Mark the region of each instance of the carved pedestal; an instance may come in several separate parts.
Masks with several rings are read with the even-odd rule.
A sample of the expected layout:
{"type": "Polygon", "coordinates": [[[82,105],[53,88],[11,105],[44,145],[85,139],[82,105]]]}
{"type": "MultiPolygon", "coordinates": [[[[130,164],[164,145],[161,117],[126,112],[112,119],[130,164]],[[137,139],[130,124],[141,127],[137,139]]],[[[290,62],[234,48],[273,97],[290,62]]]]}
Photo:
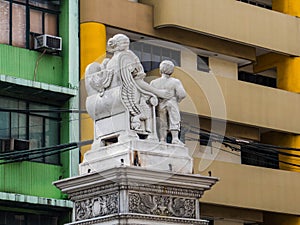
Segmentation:
{"type": "Polygon", "coordinates": [[[146,169],[150,169],[175,172],[178,173],[185,173],[190,174],[192,173],[193,161],[189,154],[189,150],[185,147],[181,145],[170,144],[152,141],[136,139],[112,144],[112,145],[102,147],[94,144],[92,149],[84,154],[84,162],[79,165],[80,174],[85,174],[91,172],[95,172],[120,166],[121,164],[127,166],[134,166],[134,165],[142,167],[146,169]]]}
{"type": "Polygon", "coordinates": [[[175,225],[188,224],[192,225],[207,224],[205,220],[200,220],[199,199],[205,190],[209,190],[217,181],[217,178],[188,174],[183,174],[151,170],[147,170],[143,168],[131,166],[130,167],[123,166],[98,172],[91,173],[55,182],[54,184],[64,192],[68,194],[70,198],[74,203],[74,221],[68,225],[84,225],[88,224],[109,225],[119,224],[134,225],[143,225],[166,224],[175,225]]]}

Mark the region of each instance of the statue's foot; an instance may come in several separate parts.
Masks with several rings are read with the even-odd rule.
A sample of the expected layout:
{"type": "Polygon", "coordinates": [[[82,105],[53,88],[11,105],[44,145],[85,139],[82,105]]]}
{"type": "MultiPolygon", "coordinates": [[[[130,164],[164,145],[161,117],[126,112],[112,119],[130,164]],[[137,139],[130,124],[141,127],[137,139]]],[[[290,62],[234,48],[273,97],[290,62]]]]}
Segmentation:
{"type": "Polygon", "coordinates": [[[176,144],[184,146],[184,143],[182,142],[178,139],[173,139],[171,143],[174,144],[176,144]]]}
{"type": "Polygon", "coordinates": [[[145,130],[138,128],[134,129],[136,132],[143,132],[145,130]]]}
{"type": "Polygon", "coordinates": [[[166,140],[164,139],[160,139],[160,142],[166,143],[166,140]]]}

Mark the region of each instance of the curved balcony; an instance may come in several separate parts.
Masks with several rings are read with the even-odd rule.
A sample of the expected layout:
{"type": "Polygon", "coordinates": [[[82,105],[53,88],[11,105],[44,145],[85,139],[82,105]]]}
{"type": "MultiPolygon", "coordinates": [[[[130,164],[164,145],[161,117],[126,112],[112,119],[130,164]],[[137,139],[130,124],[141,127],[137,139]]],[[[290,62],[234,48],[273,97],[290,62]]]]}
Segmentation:
{"type": "Polygon", "coordinates": [[[300,24],[299,18],[280,13],[274,11],[237,1],[233,0],[190,0],[186,1],[178,0],[162,0],[158,1],[154,0],[141,0],[140,2],[154,6],[154,27],[158,28],[175,27],[224,39],[252,46],[260,47],[266,49],[291,55],[300,56],[300,45],[298,44],[300,40],[300,31],[298,28],[300,24]]]}

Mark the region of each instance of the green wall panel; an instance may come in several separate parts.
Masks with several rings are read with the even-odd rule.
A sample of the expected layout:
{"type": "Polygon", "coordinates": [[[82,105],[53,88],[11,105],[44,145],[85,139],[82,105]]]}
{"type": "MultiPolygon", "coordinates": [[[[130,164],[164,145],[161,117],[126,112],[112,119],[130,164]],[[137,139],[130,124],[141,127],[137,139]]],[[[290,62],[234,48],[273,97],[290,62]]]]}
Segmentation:
{"type": "MultiPolygon", "coordinates": [[[[34,80],[34,72],[38,61],[38,65],[35,80],[40,82],[67,87],[71,84],[76,85],[76,80],[79,79],[78,50],[79,46],[78,41],[75,41],[78,36],[78,0],[63,0],[61,7],[61,13],[59,17],[59,36],[61,36],[63,41],[63,51],[58,55],[51,55],[45,54],[41,57],[41,52],[16,47],[3,44],[0,44],[0,74],[30,80],[34,80]]],[[[61,162],[63,166],[52,165],[40,163],[23,161],[24,162],[0,165],[0,192],[16,193],[41,197],[52,198],[61,198],[61,193],[57,188],[52,185],[52,182],[58,180],[61,176],[66,177],[70,176],[70,152],[64,152],[61,156],[61,162]]],[[[69,115],[65,114],[63,116],[65,122],[62,124],[61,135],[61,143],[67,143],[70,139],[70,132],[69,119],[69,115]]],[[[68,102],[64,108],[68,108],[68,102]]]]}
{"type": "MultiPolygon", "coordinates": [[[[63,42],[62,49],[63,47],[62,56],[64,60],[63,75],[63,80],[65,83],[69,83],[69,77],[67,76],[72,76],[75,74],[69,74],[69,66],[68,64],[70,56],[69,53],[69,48],[76,47],[76,48],[79,46],[69,46],[69,28],[70,24],[69,17],[69,0],[67,0],[61,2],[61,11],[60,18],[59,23],[60,21],[59,28],[60,28],[59,32],[61,37],[62,37],[63,42]]],[[[74,35],[74,37],[78,36],[78,34],[72,34],[70,35],[74,35]]],[[[79,21],[71,21],[76,23],[79,21]]],[[[75,65],[73,66],[77,66],[79,65],[75,65]]]]}
{"type": "Polygon", "coordinates": [[[61,192],[54,186],[52,184],[53,181],[57,181],[62,175],[62,168],[61,166],[46,164],[32,162],[22,161],[24,162],[0,165],[0,171],[1,179],[0,190],[1,192],[16,193],[41,197],[52,198],[61,198],[61,192]]]}
{"type": "Polygon", "coordinates": [[[58,56],[51,55],[45,54],[44,55],[40,52],[30,50],[7,45],[0,44],[0,74],[2,74],[11,76],[30,80],[34,80],[35,69],[36,71],[36,81],[62,86],[67,86],[67,83],[64,81],[62,69],[63,69],[62,61],[62,57],[58,56]],[[35,68],[37,64],[37,70],[35,68]]]}

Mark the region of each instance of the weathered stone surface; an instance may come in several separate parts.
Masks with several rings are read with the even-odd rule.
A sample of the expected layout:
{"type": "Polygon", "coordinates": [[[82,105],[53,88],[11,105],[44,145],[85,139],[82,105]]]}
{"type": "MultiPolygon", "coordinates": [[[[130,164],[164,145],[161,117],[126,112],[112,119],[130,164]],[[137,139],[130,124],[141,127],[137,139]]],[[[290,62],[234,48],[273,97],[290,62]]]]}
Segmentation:
{"type": "Polygon", "coordinates": [[[184,144],[179,140],[178,135],[180,128],[180,114],[178,104],[186,95],[185,91],[180,81],[169,76],[173,73],[174,65],[169,61],[163,61],[160,66],[162,77],[149,84],[144,81],[145,74],[141,63],[136,55],[129,48],[129,38],[122,34],[118,34],[108,40],[108,50],[113,54],[112,58],[104,60],[101,64],[95,62],[86,67],[85,83],[88,96],[86,102],[87,111],[94,121],[94,141],[90,151],[85,153],[84,160],[79,166],[80,176],[70,178],[54,182],[57,187],[67,194],[74,203],[73,214],[73,222],[68,225],[84,225],[88,224],[107,225],[149,225],[160,224],[179,225],[187,224],[207,225],[206,221],[200,219],[199,198],[217,182],[217,178],[192,174],[193,160],[184,144]],[[156,108],[157,104],[161,123],[159,127],[160,143],[158,139],[156,127],[156,108]],[[172,138],[171,144],[166,143],[167,132],[171,132],[172,138]]]}
{"type": "Polygon", "coordinates": [[[189,155],[188,149],[181,145],[154,142],[145,140],[133,140],[121,143],[117,143],[104,147],[98,146],[87,152],[84,157],[84,161],[80,165],[80,174],[85,174],[89,172],[95,172],[124,165],[129,166],[137,166],[149,169],[191,174],[192,173],[193,159],[189,155]]]}
{"type": "Polygon", "coordinates": [[[74,201],[74,222],[69,224],[150,224],[206,224],[206,222],[200,219],[199,200],[205,191],[210,189],[217,181],[217,178],[198,175],[164,172],[157,170],[146,170],[143,168],[131,166],[130,167],[122,166],[106,170],[87,174],[55,182],[54,184],[64,192],[68,194],[71,200],[74,201]]]}

